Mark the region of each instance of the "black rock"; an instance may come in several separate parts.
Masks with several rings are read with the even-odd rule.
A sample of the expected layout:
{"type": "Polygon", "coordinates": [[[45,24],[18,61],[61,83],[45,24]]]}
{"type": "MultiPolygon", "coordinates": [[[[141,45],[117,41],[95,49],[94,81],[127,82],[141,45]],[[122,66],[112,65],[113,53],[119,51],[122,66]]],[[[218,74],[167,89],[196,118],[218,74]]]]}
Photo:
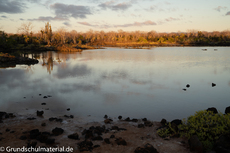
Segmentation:
{"type": "Polygon", "coordinates": [[[110,139],[109,138],[105,138],[104,141],[105,143],[110,144],[110,139]]]}
{"type": "Polygon", "coordinates": [[[95,141],[96,140],[101,140],[102,142],[103,138],[100,136],[96,136],[91,139],[93,140],[95,141]]]}
{"type": "Polygon", "coordinates": [[[97,148],[101,146],[99,145],[94,145],[93,148],[97,148]]]}
{"type": "Polygon", "coordinates": [[[106,119],[109,117],[106,115],[103,117],[106,119]]]}
{"type": "Polygon", "coordinates": [[[204,151],[203,145],[202,144],[197,135],[195,135],[191,136],[191,137],[188,142],[189,142],[190,150],[198,153],[203,153],[204,151]]]}
{"type": "Polygon", "coordinates": [[[9,132],[11,130],[8,128],[4,131],[9,132]]]}
{"type": "Polygon", "coordinates": [[[27,136],[23,135],[18,139],[22,140],[26,140],[27,138],[27,136]]]}
{"type": "Polygon", "coordinates": [[[62,128],[57,128],[56,126],[56,128],[52,130],[53,135],[57,136],[62,134],[64,131],[62,128]]]}
{"type": "Polygon", "coordinates": [[[42,123],[41,126],[46,126],[46,123],[42,123]]]}
{"type": "Polygon", "coordinates": [[[4,118],[7,113],[5,112],[0,112],[0,119],[3,119],[3,116],[4,118]]]}
{"type": "Polygon", "coordinates": [[[112,130],[116,130],[119,131],[119,127],[117,126],[112,126],[111,128],[112,130]]]}
{"type": "Polygon", "coordinates": [[[121,120],[122,118],[122,116],[118,116],[118,119],[121,120]]]}
{"type": "Polygon", "coordinates": [[[115,135],[111,135],[110,138],[115,138],[115,135]]]}
{"type": "Polygon", "coordinates": [[[217,85],[214,83],[212,83],[212,87],[215,87],[217,85]]]}
{"type": "Polygon", "coordinates": [[[42,97],[45,98],[47,98],[47,96],[42,97]]]}
{"type": "Polygon", "coordinates": [[[120,138],[118,138],[114,141],[118,144],[116,145],[127,145],[127,143],[124,139],[120,138]]]}
{"type": "Polygon", "coordinates": [[[55,143],[55,139],[51,138],[49,138],[44,142],[47,144],[54,144],[55,143]]]}
{"type": "Polygon", "coordinates": [[[40,97],[42,94],[39,94],[40,97]]]}
{"type": "Polygon", "coordinates": [[[33,120],[37,119],[33,117],[29,117],[29,118],[26,119],[28,120],[33,120]]]}
{"type": "Polygon", "coordinates": [[[228,107],[226,107],[225,111],[225,115],[226,114],[230,113],[230,106],[228,107]]]}
{"type": "Polygon", "coordinates": [[[145,148],[139,147],[137,147],[134,152],[135,153],[158,153],[158,152],[151,144],[147,143],[144,147],[145,148]]]}
{"type": "Polygon", "coordinates": [[[130,120],[130,118],[128,117],[124,120],[129,122],[130,120]]]}
{"type": "Polygon", "coordinates": [[[143,118],[142,121],[147,121],[147,118],[143,118]]]}
{"type": "Polygon", "coordinates": [[[174,119],[176,120],[171,121],[171,125],[172,124],[178,125],[177,126],[182,124],[182,120],[178,119],[174,119]]]}
{"type": "Polygon", "coordinates": [[[46,105],[46,103],[41,103],[41,105],[46,105]]]}
{"type": "Polygon", "coordinates": [[[216,108],[214,107],[210,107],[212,108],[209,108],[205,111],[211,111],[215,114],[219,113],[218,112],[216,108]]]}
{"type": "Polygon", "coordinates": [[[143,124],[138,124],[138,128],[144,128],[146,126],[143,124]]]}
{"type": "Polygon", "coordinates": [[[130,121],[132,122],[138,122],[138,119],[135,119],[135,118],[130,121]]]}
{"type": "Polygon", "coordinates": [[[86,151],[92,151],[93,147],[92,148],[93,144],[92,141],[88,140],[87,140],[77,143],[79,151],[81,152],[86,151]]]}
{"type": "Polygon", "coordinates": [[[74,133],[70,135],[68,135],[69,140],[70,139],[79,140],[79,136],[78,133],[74,133]]]}
{"type": "Polygon", "coordinates": [[[39,129],[34,129],[30,131],[30,137],[31,139],[35,139],[42,133],[38,131],[40,130],[39,129]]]}
{"type": "Polygon", "coordinates": [[[43,116],[44,112],[45,111],[38,111],[37,109],[37,116],[43,116]]]}
{"type": "Polygon", "coordinates": [[[68,108],[67,111],[70,111],[70,108],[68,108]]]}
{"type": "Polygon", "coordinates": [[[166,125],[167,121],[167,120],[163,118],[160,123],[163,125],[166,125]]]}
{"type": "Polygon", "coordinates": [[[153,123],[149,121],[145,121],[144,124],[145,126],[150,127],[154,124],[153,123]]]}

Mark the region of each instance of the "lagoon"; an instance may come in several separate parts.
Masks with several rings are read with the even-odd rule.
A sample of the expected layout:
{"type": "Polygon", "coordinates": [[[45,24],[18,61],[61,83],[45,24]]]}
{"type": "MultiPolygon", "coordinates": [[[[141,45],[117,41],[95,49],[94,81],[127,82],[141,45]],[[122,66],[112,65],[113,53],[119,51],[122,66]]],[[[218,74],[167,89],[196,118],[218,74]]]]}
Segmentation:
{"type": "Polygon", "coordinates": [[[230,47],[155,47],[148,49],[137,49],[109,48],[93,50],[86,50],[81,53],[76,53],[46,52],[40,54],[32,55],[39,60],[38,64],[29,66],[25,65],[18,65],[13,68],[0,69],[0,111],[10,112],[24,115],[27,114],[36,114],[36,110],[44,110],[44,117],[53,117],[67,115],[73,115],[77,118],[90,118],[91,121],[97,121],[102,119],[106,113],[110,118],[117,118],[120,114],[124,118],[128,117],[133,118],[145,118],[159,122],[163,118],[169,120],[186,118],[197,111],[206,109],[210,107],[216,107],[220,112],[224,113],[225,108],[230,105],[230,47]],[[189,89],[185,86],[189,84],[189,89]],[[46,103],[46,105],[41,105],[41,103],[46,103]],[[212,87],[213,82],[216,86],[212,87]],[[68,107],[71,110],[67,111],[68,107]]]}

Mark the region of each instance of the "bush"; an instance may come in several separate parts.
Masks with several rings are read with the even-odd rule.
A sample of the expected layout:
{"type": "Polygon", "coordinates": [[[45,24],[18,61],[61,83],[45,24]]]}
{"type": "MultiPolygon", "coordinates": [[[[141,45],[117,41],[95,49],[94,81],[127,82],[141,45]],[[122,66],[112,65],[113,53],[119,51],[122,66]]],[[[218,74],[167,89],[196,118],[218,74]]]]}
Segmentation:
{"type": "Polygon", "coordinates": [[[184,136],[188,138],[188,139],[193,135],[197,135],[199,139],[202,143],[205,149],[208,150],[212,149],[215,142],[220,136],[221,135],[230,133],[230,114],[226,114],[218,113],[215,114],[211,111],[202,110],[195,113],[195,115],[188,117],[187,122],[186,119],[183,119],[183,124],[179,126],[181,136],[184,136]]]}

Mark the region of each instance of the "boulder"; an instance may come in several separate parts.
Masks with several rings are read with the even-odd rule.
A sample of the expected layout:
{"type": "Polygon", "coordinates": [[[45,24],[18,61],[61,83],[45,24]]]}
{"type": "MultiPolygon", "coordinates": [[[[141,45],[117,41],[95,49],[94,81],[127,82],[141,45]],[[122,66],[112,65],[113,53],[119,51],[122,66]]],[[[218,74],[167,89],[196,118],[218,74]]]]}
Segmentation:
{"type": "Polygon", "coordinates": [[[144,147],[137,147],[134,152],[137,153],[158,153],[158,152],[151,144],[147,143],[144,147]]]}
{"type": "Polygon", "coordinates": [[[188,142],[189,142],[189,146],[191,151],[193,151],[197,153],[203,153],[204,151],[203,145],[202,144],[197,135],[195,135],[191,136],[191,137],[188,142]]]}
{"type": "Polygon", "coordinates": [[[127,143],[124,139],[120,138],[118,138],[114,141],[118,144],[116,145],[125,145],[126,147],[127,143]]]}
{"type": "Polygon", "coordinates": [[[57,136],[62,134],[64,131],[62,128],[57,128],[56,126],[56,128],[52,130],[53,135],[57,136]]]}
{"type": "Polygon", "coordinates": [[[230,113],[230,106],[228,107],[226,107],[225,111],[225,115],[226,114],[230,113]]]}
{"type": "Polygon", "coordinates": [[[37,116],[43,116],[44,112],[45,111],[38,111],[37,109],[37,116]]]}
{"type": "Polygon", "coordinates": [[[211,111],[215,114],[219,113],[218,112],[216,108],[214,107],[210,107],[212,108],[209,108],[205,111],[211,111]]]}
{"type": "Polygon", "coordinates": [[[78,133],[74,133],[69,135],[68,136],[69,139],[79,140],[79,136],[78,133]]]}

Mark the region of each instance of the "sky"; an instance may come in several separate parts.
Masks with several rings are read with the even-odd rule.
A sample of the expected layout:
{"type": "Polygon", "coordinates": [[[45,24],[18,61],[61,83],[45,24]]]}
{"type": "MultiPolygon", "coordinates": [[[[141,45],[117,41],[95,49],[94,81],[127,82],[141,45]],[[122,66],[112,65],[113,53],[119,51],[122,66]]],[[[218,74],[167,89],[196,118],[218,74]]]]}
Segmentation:
{"type": "Polygon", "coordinates": [[[116,31],[120,30],[127,31],[138,31],[175,32],[188,32],[189,30],[206,31],[210,32],[215,31],[219,31],[230,30],[230,0],[0,0],[0,30],[9,33],[17,33],[22,24],[32,22],[33,27],[32,32],[38,32],[43,28],[48,21],[51,25],[54,32],[62,27],[68,31],[75,30],[78,32],[86,32],[90,30],[97,31],[116,31]]]}

